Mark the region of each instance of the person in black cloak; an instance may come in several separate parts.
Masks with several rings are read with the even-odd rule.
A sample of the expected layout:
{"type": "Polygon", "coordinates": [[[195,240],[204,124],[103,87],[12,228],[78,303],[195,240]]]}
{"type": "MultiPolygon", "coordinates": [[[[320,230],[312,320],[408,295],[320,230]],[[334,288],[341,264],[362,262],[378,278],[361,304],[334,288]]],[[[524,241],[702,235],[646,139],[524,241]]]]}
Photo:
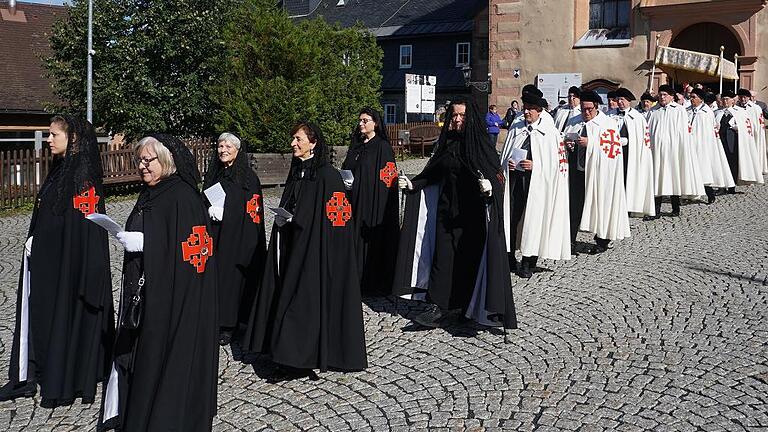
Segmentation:
{"type": "Polygon", "coordinates": [[[218,139],[217,151],[213,156],[206,174],[203,188],[207,189],[219,183],[227,195],[222,207],[209,202],[208,212],[212,221],[212,236],[214,241],[217,269],[219,309],[219,345],[226,345],[230,343],[234,331],[241,325],[247,324],[248,317],[255,293],[262,277],[266,250],[262,189],[259,179],[249,165],[246,152],[241,150],[241,140],[231,133],[222,133],[218,139]]]}
{"type": "Polygon", "coordinates": [[[506,328],[516,328],[516,318],[506,251],[503,212],[504,179],[496,150],[488,143],[484,122],[474,101],[461,99],[452,102],[448,109],[447,119],[433,154],[423,171],[411,181],[405,176],[400,177],[399,184],[407,197],[392,294],[430,302],[428,309],[413,319],[416,323],[430,327],[437,327],[443,318],[457,310],[461,311],[465,316],[485,325],[502,325],[506,328]]]}
{"type": "Polygon", "coordinates": [[[393,151],[389,142],[380,113],[367,107],[360,111],[358,125],[352,133],[352,141],[342,168],[353,172],[354,180],[350,195],[350,200],[354,214],[353,220],[357,231],[356,237],[357,245],[358,270],[361,281],[361,290],[364,295],[385,295],[390,293],[394,271],[399,231],[399,214],[397,180],[398,173],[393,151]]]}
{"type": "Polygon", "coordinates": [[[121,303],[118,317],[119,325],[109,383],[104,388],[98,430],[117,429],[123,431],[210,431],[217,406],[216,399],[219,348],[217,342],[218,329],[216,279],[213,241],[210,237],[206,211],[198,189],[200,177],[193,155],[179,139],[166,134],[156,134],[141,139],[134,148],[144,186],[126,223],[126,230],[116,236],[125,249],[121,303]]]}
{"type": "Polygon", "coordinates": [[[0,389],[0,401],[34,396],[40,384],[42,407],[51,408],[72,404],[77,397],[87,404],[94,402],[97,382],[107,379],[114,335],[114,319],[107,233],[84,217],[90,214],[105,212],[102,168],[95,131],[90,123],[67,115],[51,118],[48,141],[53,157],[50,170],[37,196],[25,245],[16,304],[16,320],[9,371],[9,382],[0,389]]]}
{"type": "Polygon", "coordinates": [[[291,130],[293,159],[279,207],[290,214],[276,214],[267,256],[262,284],[252,308],[249,323],[242,342],[243,351],[268,354],[279,367],[268,380],[274,382],[308,376],[316,378],[312,369],[358,371],[367,367],[361,297],[355,256],[353,208],[348,200],[344,183],[338,171],[328,162],[328,149],[318,127],[314,123],[300,122],[291,130]]]}

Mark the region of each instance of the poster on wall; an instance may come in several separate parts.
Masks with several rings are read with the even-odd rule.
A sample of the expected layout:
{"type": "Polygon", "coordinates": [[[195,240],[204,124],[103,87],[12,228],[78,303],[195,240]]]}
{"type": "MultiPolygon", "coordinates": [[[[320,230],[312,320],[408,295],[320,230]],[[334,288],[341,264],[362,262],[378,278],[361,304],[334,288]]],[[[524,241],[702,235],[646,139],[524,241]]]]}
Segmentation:
{"type": "Polygon", "coordinates": [[[549,104],[550,109],[557,107],[560,101],[567,101],[568,89],[572,86],[580,87],[582,84],[582,73],[555,73],[553,74],[538,74],[536,83],[538,89],[542,91],[544,97],[549,104]]]}
{"type": "Polygon", "coordinates": [[[436,76],[409,74],[405,74],[406,113],[424,113],[433,114],[435,107],[436,83],[437,81],[436,76]]]}

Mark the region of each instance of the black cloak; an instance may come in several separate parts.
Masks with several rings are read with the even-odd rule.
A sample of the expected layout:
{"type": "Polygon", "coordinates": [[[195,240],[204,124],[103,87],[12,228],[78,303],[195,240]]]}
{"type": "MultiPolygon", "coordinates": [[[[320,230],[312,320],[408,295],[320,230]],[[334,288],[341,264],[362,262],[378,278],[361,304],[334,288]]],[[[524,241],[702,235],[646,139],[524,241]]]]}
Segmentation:
{"type": "Polygon", "coordinates": [[[357,231],[356,236],[358,264],[358,270],[361,280],[362,294],[383,295],[389,294],[392,285],[397,251],[397,241],[399,234],[399,212],[397,186],[398,173],[393,151],[387,138],[380,114],[376,111],[365,107],[360,113],[370,115],[375,123],[375,136],[366,143],[357,128],[352,132],[352,141],[342,168],[353,171],[354,181],[350,196],[350,200],[354,214],[353,220],[357,231]]]}
{"type": "Polygon", "coordinates": [[[517,328],[506,250],[503,217],[504,179],[496,151],[488,142],[483,120],[474,101],[454,101],[447,112],[446,121],[434,152],[423,171],[412,180],[414,190],[406,191],[406,205],[400,239],[393,291],[394,295],[411,295],[415,298],[428,300],[445,310],[461,309],[477,320],[476,311],[484,309],[483,323],[503,321],[504,328],[517,328]],[[463,132],[449,130],[455,104],[466,104],[465,125],[463,132]],[[482,196],[478,183],[479,178],[488,179],[493,187],[492,196],[488,198],[482,196]]]}
{"type": "Polygon", "coordinates": [[[127,431],[210,431],[217,406],[216,401],[219,344],[218,339],[216,269],[206,210],[198,190],[199,174],[192,155],[180,140],[165,134],[152,135],[171,151],[177,171],[154,186],[143,189],[126,223],[126,231],[140,231],[144,233],[144,252],[126,253],[124,257],[121,314],[137,287],[139,278],[144,275],[144,307],[141,325],[137,330],[119,329],[115,348],[114,371],[104,392],[99,428],[127,431]]]}
{"type": "Polygon", "coordinates": [[[328,151],[318,128],[312,124],[305,123],[314,133],[317,140],[313,157],[305,161],[293,159],[280,206],[293,214],[293,220],[281,227],[273,226],[262,284],[252,308],[249,324],[243,339],[243,347],[246,351],[270,354],[274,362],[294,368],[327,370],[331,368],[346,370],[361,370],[367,367],[367,363],[359,282],[355,256],[353,213],[339,172],[328,163],[328,151]]]}
{"type": "Polygon", "coordinates": [[[15,329],[9,371],[10,382],[16,384],[26,381],[40,383],[42,407],[51,408],[72,404],[79,396],[84,404],[93,403],[97,383],[107,378],[114,336],[114,320],[107,232],[85,218],[87,214],[105,212],[101,162],[95,133],[91,123],[68,116],[62,116],[66,122],[69,141],[64,157],[55,157],[35,203],[28,235],[33,237],[32,252],[28,262],[29,297],[24,295],[25,268],[23,257],[17,300],[15,329]]]}
{"type": "Polygon", "coordinates": [[[235,328],[241,323],[247,323],[251,305],[262,276],[266,250],[262,188],[258,177],[249,166],[245,149],[240,149],[232,166],[224,167],[215,151],[205,178],[204,190],[219,182],[226,193],[223,221],[219,222],[211,222],[212,236],[214,240],[218,280],[219,326],[225,328],[235,328]]]}

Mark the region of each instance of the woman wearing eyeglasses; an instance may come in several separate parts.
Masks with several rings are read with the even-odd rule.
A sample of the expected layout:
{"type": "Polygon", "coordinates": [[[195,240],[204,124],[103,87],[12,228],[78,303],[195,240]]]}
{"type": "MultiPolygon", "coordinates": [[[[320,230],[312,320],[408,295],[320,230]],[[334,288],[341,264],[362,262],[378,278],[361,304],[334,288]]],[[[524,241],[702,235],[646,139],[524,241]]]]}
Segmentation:
{"type": "Polygon", "coordinates": [[[108,244],[106,232],[85,218],[88,214],[105,212],[101,164],[95,132],[90,123],[70,116],[55,116],[51,120],[48,142],[53,157],[50,170],[37,196],[25,246],[16,307],[16,322],[9,368],[9,383],[0,389],[0,401],[34,396],[40,384],[41,407],[52,408],[72,404],[77,397],[85,404],[94,402],[97,382],[107,379],[114,335],[112,294],[108,244]]]}
{"type": "Polygon", "coordinates": [[[142,138],[134,148],[144,186],[126,223],[126,230],[116,236],[125,249],[121,303],[118,319],[119,323],[112,372],[104,393],[99,428],[132,431],[176,430],[181,431],[210,431],[216,409],[216,380],[218,368],[218,336],[216,274],[213,242],[207,222],[207,213],[197,188],[200,178],[193,155],[180,140],[169,135],[159,134],[142,138]]]}
{"type": "Polygon", "coordinates": [[[397,240],[399,236],[397,179],[398,173],[393,151],[387,138],[386,131],[379,112],[367,107],[360,111],[357,124],[352,133],[351,144],[342,168],[353,172],[354,178],[351,190],[351,201],[357,233],[356,238],[358,257],[358,269],[361,279],[361,289],[363,294],[375,295],[390,294],[397,251],[397,240]]]}

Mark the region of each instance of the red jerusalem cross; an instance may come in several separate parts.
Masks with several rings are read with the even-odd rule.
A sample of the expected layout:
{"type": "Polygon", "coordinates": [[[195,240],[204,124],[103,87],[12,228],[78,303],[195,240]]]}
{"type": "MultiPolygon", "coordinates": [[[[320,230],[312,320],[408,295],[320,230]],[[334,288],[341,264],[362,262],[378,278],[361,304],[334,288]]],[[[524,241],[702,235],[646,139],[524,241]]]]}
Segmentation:
{"type": "Polygon", "coordinates": [[[600,144],[601,148],[608,158],[613,159],[617,156],[621,154],[621,144],[615,130],[611,129],[607,129],[601,136],[599,145],[600,144]]]}
{"type": "Polygon", "coordinates": [[[326,214],[328,218],[332,223],[332,226],[337,227],[342,227],[352,218],[352,209],[350,204],[346,197],[345,193],[341,192],[334,192],[330,200],[326,204],[326,214]]]}
{"type": "Polygon", "coordinates": [[[565,175],[568,171],[568,162],[567,155],[564,142],[559,142],[559,148],[558,152],[559,156],[559,172],[565,175]]]}
{"type": "Polygon", "coordinates": [[[398,178],[398,174],[397,172],[395,163],[391,162],[387,162],[385,166],[380,170],[379,175],[381,181],[385,184],[387,188],[390,188],[394,182],[398,178]]]}
{"type": "Polygon", "coordinates": [[[719,133],[719,129],[720,128],[716,127],[715,126],[714,131],[716,138],[719,138],[720,137],[719,133]]]}
{"type": "Polygon", "coordinates": [[[246,212],[251,216],[253,223],[259,224],[261,221],[261,195],[257,194],[253,194],[252,198],[246,202],[246,212]]]}
{"type": "Polygon", "coordinates": [[[645,128],[645,132],[644,143],[645,147],[650,148],[651,139],[650,138],[649,128],[647,125],[645,128]]]}
{"type": "Polygon", "coordinates": [[[746,120],[746,124],[748,133],[752,136],[754,136],[752,124],[751,119],[747,118],[746,120]]]}
{"type": "Polygon", "coordinates": [[[73,207],[83,213],[84,216],[87,216],[91,214],[96,212],[98,203],[100,198],[96,193],[94,188],[92,185],[90,188],[73,197],[73,207]]]}
{"type": "Polygon", "coordinates": [[[186,241],[182,241],[181,245],[182,247],[183,260],[188,262],[196,269],[197,273],[203,273],[205,269],[206,263],[209,257],[213,256],[213,243],[212,239],[207,232],[204,225],[192,226],[192,232],[186,241]]]}

